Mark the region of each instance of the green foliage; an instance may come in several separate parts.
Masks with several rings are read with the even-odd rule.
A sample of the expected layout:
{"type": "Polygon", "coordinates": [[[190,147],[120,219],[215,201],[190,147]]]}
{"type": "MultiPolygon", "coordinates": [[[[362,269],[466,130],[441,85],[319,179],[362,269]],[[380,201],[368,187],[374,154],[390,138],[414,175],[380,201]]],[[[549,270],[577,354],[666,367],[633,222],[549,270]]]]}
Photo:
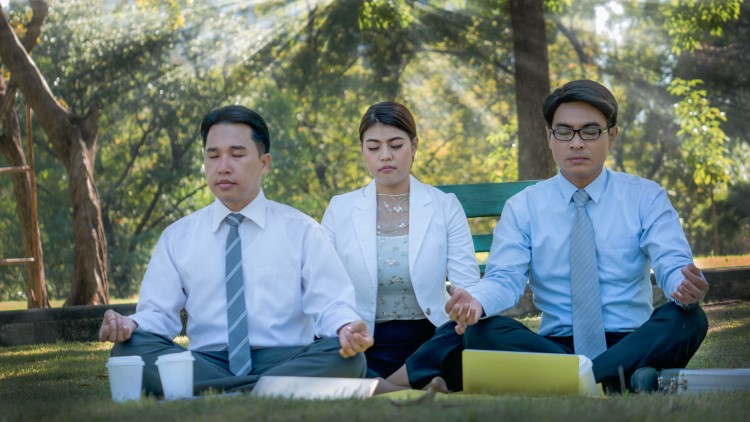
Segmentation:
{"type": "Polygon", "coordinates": [[[454,183],[471,180],[488,180],[490,174],[509,179],[515,178],[515,173],[493,171],[496,165],[487,159],[497,146],[487,142],[487,127],[502,131],[500,122],[512,119],[512,106],[500,97],[512,89],[512,79],[498,79],[495,54],[503,43],[488,40],[510,40],[497,35],[497,25],[444,10],[417,7],[407,2],[374,3],[355,1],[339,1],[326,8],[318,7],[308,10],[306,27],[298,32],[303,42],[273,52],[277,59],[289,61],[283,68],[283,86],[275,76],[276,86],[261,84],[259,103],[265,109],[269,100],[273,105],[273,119],[282,119],[297,130],[281,130],[281,150],[276,149],[272,166],[272,176],[266,184],[270,193],[320,218],[331,195],[360,187],[369,181],[361,157],[357,128],[359,118],[367,106],[380,101],[394,99],[404,102],[415,114],[419,127],[420,147],[413,173],[429,183],[454,183]],[[296,180],[296,188],[277,181],[276,175],[283,174],[285,180],[296,180]],[[491,78],[491,82],[483,88],[474,82],[475,78],[491,78]],[[288,154],[286,145],[295,145],[294,155],[288,154]]]}
{"type": "MultiPolygon", "coordinates": [[[[35,57],[43,73],[52,83],[53,91],[80,115],[93,105],[102,106],[96,173],[108,245],[111,294],[126,296],[135,293],[156,239],[167,224],[209,202],[200,168],[202,157],[197,128],[204,113],[227,99],[226,82],[230,74],[204,68],[208,44],[214,44],[222,37],[232,37],[233,31],[227,31],[212,37],[198,38],[205,12],[188,28],[164,27],[163,20],[170,17],[168,9],[160,13],[152,8],[102,6],[89,14],[90,2],[72,2],[53,6],[35,57]],[[176,57],[175,50],[186,52],[183,57],[176,57]]],[[[36,128],[40,214],[47,279],[51,297],[59,297],[68,291],[72,263],[72,248],[52,245],[70,245],[70,208],[64,171],[52,156],[40,128],[36,128]]]]}
{"type": "Polygon", "coordinates": [[[696,184],[701,187],[712,189],[718,185],[723,185],[729,180],[728,169],[732,164],[727,152],[725,145],[727,137],[720,127],[720,121],[727,121],[724,115],[717,107],[712,107],[706,97],[706,91],[695,88],[703,82],[699,80],[686,81],[676,77],[668,89],[671,94],[682,98],[675,106],[675,113],[680,122],[680,130],[677,135],[684,135],[683,150],[684,158],[689,166],[694,168],[693,177],[696,184]]]}
{"type": "MultiPolygon", "coordinates": [[[[22,240],[15,208],[14,193],[11,181],[11,175],[0,175],[0,197],[4,199],[0,203],[0,232],[4,235],[0,244],[0,259],[19,258],[23,256],[22,240]]],[[[13,266],[0,266],[0,301],[25,299],[24,265],[15,265],[13,266]]],[[[0,155],[0,167],[9,166],[0,155]]]]}
{"type": "Polygon", "coordinates": [[[665,25],[669,34],[673,39],[672,52],[679,55],[683,50],[692,51],[700,48],[707,34],[714,36],[722,36],[724,22],[738,19],[742,0],[714,0],[710,1],[696,0],[671,0],[670,4],[665,4],[663,13],[666,18],[665,25]]]}
{"type": "Polygon", "coordinates": [[[400,0],[371,0],[362,2],[362,10],[359,17],[359,25],[361,29],[387,30],[393,26],[405,29],[416,20],[411,8],[406,1],[400,0]]]}
{"type": "Polygon", "coordinates": [[[550,12],[555,14],[559,14],[563,13],[566,7],[570,7],[573,1],[574,0],[544,0],[544,7],[550,12]]]}
{"type": "MultiPolygon", "coordinates": [[[[716,224],[721,237],[722,254],[741,254],[750,249],[750,182],[735,179],[729,182],[727,188],[715,197],[714,209],[716,213],[716,224]]],[[[712,252],[712,242],[713,228],[710,223],[712,222],[712,210],[709,203],[698,205],[695,211],[697,222],[690,227],[690,232],[693,238],[693,253],[707,255],[712,252]]],[[[734,153],[747,160],[750,156],[745,152],[735,150],[734,153]]]]}
{"type": "MultiPolygon", "coordinates": [[[[131,1],[54,0],[33,58],[57,96],[79,116],[96,104],[101,110],[95,173],[108,243],[111,294],[123,297],[136,292],[156,240],[167,224],[213,201],[204,185],[198,124],[205,113],[216,106],[237,102],[258,110],[267,121],[271,132],[272,169],[263,184],[267,196],[321,218],[331,196],[361,187],[371,180],[360,154],[358,122],[368,105],[388,99],[405,103],[416,117],[420,142],[413,173],[426,183],[441,184],[515,180],[517,176],[517,128],[515,87],[511,24],[507,0],[446,1],[367,0],[228,2],[207,0],[131,1]]],[[[667,189],[696,251],[710,251],[710,202],[707,189],[716,185],[718,224],[726,250],[743,253],[743,230],[732,195],[749,177],[747,145],[750,74],[746,49],[749,4],[736,1],[704,2],[646,2],[595,0],[546,0],[548,53],[553,88],[578,77],[600,80],[613,90],[620,104],[620,135],[607,165],[659,181],[667,189]]],[[[72,267],[69,194],[64,170],[56,160],[41,128],[35,125],[38,197],[48,289],[52,298],[66,295],[72,267]]],[[[11,254],[20,241],[9,225],[16,221],[11,201],[0,201],[0,252],[11,254]]],[[[19,268],[0,268],[0,297],[23,286],[19,268]]],[[[10,16],[21,33],[31,10],[13,1],[10,16]]],[[[0,184],[3,199],[10,189],[0,184]]]]}
{"type": "Polygon", "coordinates": [[[183,11],[192,5],[193,1],[189,0],[135,0],[135,5],[145,11],[159,13],[166,9],[168,16],[167,22],[171,24],[172,29],[176,29],[182,27],[186,24],[185,17],[183,11]]]}

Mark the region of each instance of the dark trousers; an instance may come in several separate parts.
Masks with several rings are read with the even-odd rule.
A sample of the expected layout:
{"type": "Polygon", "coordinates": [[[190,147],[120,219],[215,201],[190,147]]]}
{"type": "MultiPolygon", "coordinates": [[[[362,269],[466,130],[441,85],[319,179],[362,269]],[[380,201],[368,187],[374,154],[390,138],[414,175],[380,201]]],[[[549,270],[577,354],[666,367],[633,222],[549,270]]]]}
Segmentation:
{"type": "Polygon", "coordinates": [[[464,338],[455,332],[456,322],[449,321],[436,329],[434,336],[418,348],[406,361],[407,370],[411,387],[419,389],[424,388],[435,376],[440,376],[445,380],[448,387],[451,391],[462,391],[462,352],[464,348],[464,338]]]}
{"type": "Polygon", "coordinates": [[[462,390],[461,355],[463,348],[463,337],[455,333],[455,322],[449,321],[436,329],[428,319],[421,320],[399,320],[377,323],[375,329],[375,344],[366,351],[368,370],[368,377],[379,377],[386,378],[402,366],[406,364],[410,387],[418,389],[425,387],[434,377],[439,376],[444,378],[449,389],[456,391],[462,390]]]}
{"type": "MultiPolygon", "coordinates": [[[[668,302],[654,310],[651,316],[641,327],[630,333],[606,332],[606,339],[608,349],[593,360],[593,370],[596,382],[601,382],[605,390],[612,392],[620,391],[619,367],[624,373],[626,387],[630,388],[630,377],[636,369],[648,366],[658,369],[667,368],[684,368],[697,350],[707,333],[708,322],[704,312],[699,306],[687,311],[672,302],[668,302]]],[[[502,316],[497,316],[481,320],[478,324],[469,327],[464,335],[466,349],[472,349],[574,354],[573,336],[559,337],[538,335],[514,319],[502,316]]]]}
{"type": "MultiPolygon", "coordinates": [[[[198,394],[211,388],[220,391],[251,391],[261,376],[292,376],[356,378],[365,377],[366,363],[363,353],[347,359],[339,355],[340,344],[337,337],[320,339],[308,345],[298,346],[276,347],[252,350],[251,355],[253,364],[251,374],[243,376],[234,376],[228,369],[228,353],[224,351],[192,351],[194,362],[194,393],[198,394]]],[[[147,394],[159,396],[163,394],[157,367],[154,362],[161,355],[182,352],[186,350],[165,337],[156,334],[136,331],[128,341],[115,344],[111,352],[111,356],[125,356],[138,355],[142,357],[145,363],[143,377],[143,388],[147,394]]]]}
{"type": "Polygon", "coordinates": [[[430,339],[435,333],[435,326],[428,319],[418,320],[395,320],[376,323],[374,331],[374,344],[365,352],[368,369],[367,374],[368,378],[379,377],[386,378],[403,366],[408,357],[412,355],[422,344],[430,339]]]}

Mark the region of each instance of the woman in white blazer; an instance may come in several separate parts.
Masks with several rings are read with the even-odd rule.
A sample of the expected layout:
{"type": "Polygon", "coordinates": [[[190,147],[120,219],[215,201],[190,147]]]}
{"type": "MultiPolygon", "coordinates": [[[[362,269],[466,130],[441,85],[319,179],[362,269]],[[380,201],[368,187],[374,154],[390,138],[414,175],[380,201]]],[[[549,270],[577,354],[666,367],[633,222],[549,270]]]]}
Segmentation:
{"type": "Polygon", "coordinates": [[[397,103],[385,102],[371,106],[362,117],[359,133],[362,153],[367,167],[373,179],[366,187],[332,198],[322,220],[354,285],[358,313],[374,333],[375,343],[366,353],[368,364],[368,376],[383,378],[379,391],[386,391],[403,387],[443,389],[447,385],[453,391],[461,389],[460,357],[463,341],[445,311],[445,304],[450,297],[446,289],[446,279],[454,286],[462,288],[479,281],[479,272],[467,219],[457,197],[420,182],[409,173],[417,150],[418,141],[414,119],[406,107],[397,103]]]}

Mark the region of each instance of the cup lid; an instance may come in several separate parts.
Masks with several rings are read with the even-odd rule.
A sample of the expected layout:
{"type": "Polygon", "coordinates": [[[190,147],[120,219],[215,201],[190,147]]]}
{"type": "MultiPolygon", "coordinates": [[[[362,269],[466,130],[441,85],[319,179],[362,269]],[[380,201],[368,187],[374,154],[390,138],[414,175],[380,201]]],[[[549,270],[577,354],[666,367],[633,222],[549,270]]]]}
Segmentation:
{"type": "Polygon", "coordinates": [[[155,363],[158,365],[161,363],[173,362],[182,361],[194,361],[195,359],[190,351],[185,351],[185,352],[166,354],[158,357],[155,363]]]}
{"type": "Polygon", "coordinates": [[[580,376],[582,376],[588,371],[592,370],[593,366],[591,359],[584,355],[578,355],[579,359],[579,372],[580,376]]]}
{"type": "Polygon", "coordinates": [[[110,357],[107,362],[106,367],[116,366],[128,366],[135,365],[144,366],[144,362],[141,356],[118,356],[116,357],[110,357]]]}

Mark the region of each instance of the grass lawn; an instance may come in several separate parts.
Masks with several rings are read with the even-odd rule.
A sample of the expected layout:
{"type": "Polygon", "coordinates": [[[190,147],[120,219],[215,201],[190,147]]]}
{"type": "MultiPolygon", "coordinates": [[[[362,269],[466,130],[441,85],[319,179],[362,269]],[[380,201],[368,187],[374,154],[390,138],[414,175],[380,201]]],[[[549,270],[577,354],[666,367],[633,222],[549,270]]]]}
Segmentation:
{"type": "MultiPolygon", "coordinates": [[[[110,345],[98,343],[56,343],[58,344],[0,348],[0,420],[197,420],[226,420],[303,421],[310,420],[383,421],[419,420],[424,421],[556,420],[695,421],[748,421],[750,417],[750,391],[729,393],[709,393],[698,396],[657,394],[612,396],[605,399],[507,396],[438,396],[438,400],[422,402],[395,402],[382,398],[363,400],[317,401],[257,399],[249,396],[211,397],[191,401],[161,402],[150,399],[121,404],[111,402],[105,363],[110,345]]],[[[690,364],[691,368],[725,368],[750,367],[750,302],[735,301],[705,305],[710,323],[709,335],[690,364]]],[[[531,326],[538,325],[538,319],[530,318],[523,321],[531,326]]]]}
{"type": "MultiPolygon", "coordinates": [[[[24,310],[28,309],[27,307],[27,303],[24,299],[24,301],[0,301],[0,311],[24,310]]],[[[132,297],[124,298],[110,298],[110,304],[136,303],[138,299],[137,295],[132,297]]],[[[61,308],[65,300],[63,299],[54,299],[50,301],[50,307],[55,308],[61,308]]]]}

